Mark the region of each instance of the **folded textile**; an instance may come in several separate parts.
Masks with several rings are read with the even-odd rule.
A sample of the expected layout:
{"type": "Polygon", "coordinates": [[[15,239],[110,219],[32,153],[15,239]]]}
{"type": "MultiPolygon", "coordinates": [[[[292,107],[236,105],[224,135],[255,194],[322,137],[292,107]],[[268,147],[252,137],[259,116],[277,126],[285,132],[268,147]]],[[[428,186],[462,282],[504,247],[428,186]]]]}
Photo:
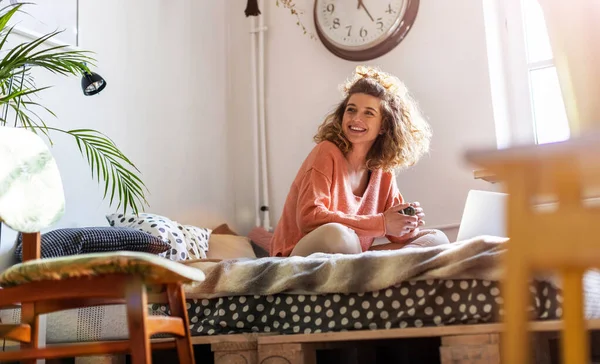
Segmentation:
{"type": "Polygon", "coordinates": [[[205,271],[206,280],[192,287],[186,287],[186,297],[191,298],[209,298],[242,295],[268,295],[280,293],[302,294],[351,293],[375,291],[397,285],[403,281],[435,279],[474,279],[499,280],[501,276],[500,258],[505,250],[505,242],[509,239],[491,236],[480,236],[469,240],[426,248],[418,247],[384,251],[369,251],[358,254],[332,254],[316,253],[306,257],[268,257],[257,259],[239,259],[219,261],[209,261],[203,260],[191,261],[185,264],[205,271]]]}

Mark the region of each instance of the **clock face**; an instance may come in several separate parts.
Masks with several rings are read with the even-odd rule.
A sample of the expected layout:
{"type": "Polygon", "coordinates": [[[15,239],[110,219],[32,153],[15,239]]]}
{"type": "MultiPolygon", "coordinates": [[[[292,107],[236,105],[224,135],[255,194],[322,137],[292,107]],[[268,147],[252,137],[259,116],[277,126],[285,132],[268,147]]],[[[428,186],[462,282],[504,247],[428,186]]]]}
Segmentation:
{"type": "Polygon", "coordinates": [[[343,58],[354,60],[362,60],[372,58],[387,52],[400,42],[411,27],[416,17],[419,0],[315,0],[314,14],[317,31],[321,40],[332,52],[343,58]]]}
{"type": "Polygon", "coordinates": [[[353,49],[369,47],[382,42],[391,31],[398,26],[406,10],[407,1],[403,0],[317,0],[318,4],[315,15],[322,32],[333,43],[340,48],[353,49]]]}

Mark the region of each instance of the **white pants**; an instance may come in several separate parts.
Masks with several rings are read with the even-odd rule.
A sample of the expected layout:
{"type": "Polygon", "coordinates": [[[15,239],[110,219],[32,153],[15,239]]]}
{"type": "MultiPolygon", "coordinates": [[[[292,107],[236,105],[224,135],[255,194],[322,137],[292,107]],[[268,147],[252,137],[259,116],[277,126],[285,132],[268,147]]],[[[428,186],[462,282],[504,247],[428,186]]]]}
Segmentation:
{"type": "MultiPolygon", "coordinates": [[[[296,244],[290,255],[293,256],[307,256],[315,252],[329,253],[358,254],[362,252],[360,241],[354,230],[344,225],[337,223],[328,223],[317,228],[306,235],[296,244]]],[[[421,230],[417,236],[404,244],[387,243],[377,245],[373,250],[378,250],[397,249],[409,246],[429,247],[449,243],[447,236],[442,232],[438,230],[428,229],[430,230],[421,230]]]]}

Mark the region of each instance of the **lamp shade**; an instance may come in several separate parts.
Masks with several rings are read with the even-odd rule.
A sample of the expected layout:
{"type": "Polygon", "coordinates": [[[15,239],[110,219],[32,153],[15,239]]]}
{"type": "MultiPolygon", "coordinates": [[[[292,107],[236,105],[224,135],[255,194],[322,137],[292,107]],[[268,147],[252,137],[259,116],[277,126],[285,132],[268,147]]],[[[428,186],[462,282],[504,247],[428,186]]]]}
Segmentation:
{"type": "Polygon", "coordinates": [[[94,95],[98,93],[103,90],[106,86],[106,82],[99,74],[92,72],[90,73],[85,73],[81,81],[82,88],[84,95],[89,96],[94,95]]]}

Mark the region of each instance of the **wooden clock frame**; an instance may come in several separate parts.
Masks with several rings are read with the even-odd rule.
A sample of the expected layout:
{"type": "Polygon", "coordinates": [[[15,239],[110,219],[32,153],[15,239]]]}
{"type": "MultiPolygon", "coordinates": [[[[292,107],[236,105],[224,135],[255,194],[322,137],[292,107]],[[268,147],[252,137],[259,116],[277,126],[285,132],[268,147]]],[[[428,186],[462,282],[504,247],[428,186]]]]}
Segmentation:
{"type": "Polygon", "coordinates": [[[318,0],[315,0],[313,14],[316,31],[320,40],[328,50],[340,58],[351,61],[364,61],[374,59],[387,53],[396,47],[406,36],[414,24],[417,16],[420,3],[420,0],[405,0],[407,3],[406,11],[401,19],[399,19],[400,25],[395,28],[386,34],[385,39],[379,43],[369,48],[357,50],[350,50],[341,48],[332,43],[323,33],[318,25],[317,16],[317,12],[318,0]]]}

